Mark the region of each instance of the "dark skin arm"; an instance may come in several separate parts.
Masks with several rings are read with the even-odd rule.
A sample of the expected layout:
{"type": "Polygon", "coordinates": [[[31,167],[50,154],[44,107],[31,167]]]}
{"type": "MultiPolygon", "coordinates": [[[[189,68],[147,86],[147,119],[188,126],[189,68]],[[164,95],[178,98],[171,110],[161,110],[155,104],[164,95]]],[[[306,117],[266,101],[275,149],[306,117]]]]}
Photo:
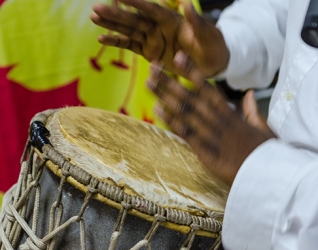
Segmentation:
{"type": "Polygon", "coordinates": [[[254,149],[267,140],[275,136],[256,114],[252,116],[255,121],[260,122],[252,125],[245,121],[229,107],[222,93],[215,87],[205,81],[203,75],[199,80],[199,75],[195,73],[196,79],[191,79],[195,84],[194,90],[190,91],[182,86],[177,80],[168,77],[162,70],[160,64],[154,62],[151,67],[150,77],[147,81],[147,86],[159,97],[160,101],[155,108],[155,113],[169,125],[173,132],[185,139],[193,149],[205,166],[208,172],[217,177],[229,186],[231,186],[238,171],[243,162],[254,149]]]}
{"type": "Polygon", "coordinates": [[[184,76],[184,72],[175,67],[173,60],[177,52],[181,50],[187,53],[191,59],[187,62],[188,70],[194,67],[200,68],[200,72],[206,77],[212,76],[222,71],[226,68],[229,58],[229,52],[226,46],[222,35],[212,22],[206,20],[198,15],[193,7],[190,3],[184,5],[184,17],[173,11],[153,3],[142,0],[119,0],[119,2],[127,6],[135,8],[139,11],[132,12],[130,7],[125,9],[114,6],[107,6],[100,3],[95,4],[93,8],[94,12],[91,16],[92,21],[96,24],[107,29],[115,31],[120,35],[102,35],[98,37],[99,42],[105,45],[128,49],[145,57],[148,61],[159,60],[163,62],[166,70],[176,74],[184,76]]]}

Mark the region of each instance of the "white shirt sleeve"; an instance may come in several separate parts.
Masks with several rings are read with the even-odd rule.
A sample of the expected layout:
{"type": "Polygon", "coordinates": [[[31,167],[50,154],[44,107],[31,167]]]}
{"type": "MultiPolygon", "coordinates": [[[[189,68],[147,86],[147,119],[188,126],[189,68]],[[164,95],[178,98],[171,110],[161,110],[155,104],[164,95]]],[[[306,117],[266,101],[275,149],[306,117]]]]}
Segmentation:
{"type": "Polygon", "coordinates": [[[242,0],[240,1],[235,1],[231,6],[224,10],[216,26],[221,30],[230,53],[230,59],[228,67],[226,71],[218,77],[226,78],[229,85],[234,89],[260,88],[267,87],[271,82],[281,63],[283,55],[287,16],[289,0],[242,0]]]}
{"type": "Polygon", "coordinates": [[[277,139],[271,139],[258,147],[246,160],[243,164],[233,184],[227,203],[225,212],[223,232],[223,245],[226,250],[264,250],[274,249],[281,250],[296,250],[300,249],[313,250],[317,250],[318,244],[318,155],[305,150],[294,147],[277,139]],[[248,196],[244,190],[249,190],[248,196]]]}

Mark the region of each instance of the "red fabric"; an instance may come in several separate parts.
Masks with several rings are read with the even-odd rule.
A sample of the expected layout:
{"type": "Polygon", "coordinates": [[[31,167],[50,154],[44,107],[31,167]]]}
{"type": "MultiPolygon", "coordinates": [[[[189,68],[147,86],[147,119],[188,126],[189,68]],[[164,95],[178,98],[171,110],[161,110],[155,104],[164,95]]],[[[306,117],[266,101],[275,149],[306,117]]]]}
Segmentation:
{"type": "Polygon", "coordinates": [[[20,159],[27,139],[28,133],[29,123],[32,117],[37,113],[47,109],[58,108],[68,106],[72,106],[83,105],[77,96],[77,91],[78,79],[63,85],[63,87],[47,91],[35,92],[27,89],[20,84],[10,80],[7,76],[9,72],[14,66],[3,68],[0,67],[0,119],[1,123],[0,138],[0,191],[6,191],[17,181],[20,169],[20,159]]]}

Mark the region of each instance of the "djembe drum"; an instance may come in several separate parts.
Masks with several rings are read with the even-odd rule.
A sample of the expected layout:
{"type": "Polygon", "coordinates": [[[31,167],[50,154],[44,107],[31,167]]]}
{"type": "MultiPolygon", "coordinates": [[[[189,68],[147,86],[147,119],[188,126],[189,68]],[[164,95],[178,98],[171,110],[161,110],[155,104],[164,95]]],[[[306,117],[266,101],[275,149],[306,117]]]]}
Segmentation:
{"type": "Polygon", "coordinates": [[[31,122],[30,136],[21,160],[22,168],[18,183],[6,194],[0,218],[0,249],[152,249],[217,249],[220,244],[222,217],[228,192],[225,186],[205,173],[202,166],[187,144],[183,140],[171,133],[154,126],[126,116],[96,109],[79,107],[51,110],[36,115],[31,122]]]}

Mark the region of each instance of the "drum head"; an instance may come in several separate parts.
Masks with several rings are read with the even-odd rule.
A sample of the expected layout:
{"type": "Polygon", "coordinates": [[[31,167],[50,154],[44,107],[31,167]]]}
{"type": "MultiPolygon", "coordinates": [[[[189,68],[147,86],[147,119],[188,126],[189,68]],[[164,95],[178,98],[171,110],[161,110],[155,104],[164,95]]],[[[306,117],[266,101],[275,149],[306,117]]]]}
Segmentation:
{"type": "Polygon", "coordinates": [[[207,173],[197,157],[185,141],[168,131],[160,129],[153,125],[123,115],[92,108],[74,107],[63,109],[55,113],[46,127],[51,131],[50,140],[53,146],[74,164],[81,168],[100,181],[110,183],[122,188],[126,193],[133,194],[153,202],[163,207],[176,208],[192,213],[196,211],[216,211],[223,212],[228,192],[228,188],[207,173]]]}

